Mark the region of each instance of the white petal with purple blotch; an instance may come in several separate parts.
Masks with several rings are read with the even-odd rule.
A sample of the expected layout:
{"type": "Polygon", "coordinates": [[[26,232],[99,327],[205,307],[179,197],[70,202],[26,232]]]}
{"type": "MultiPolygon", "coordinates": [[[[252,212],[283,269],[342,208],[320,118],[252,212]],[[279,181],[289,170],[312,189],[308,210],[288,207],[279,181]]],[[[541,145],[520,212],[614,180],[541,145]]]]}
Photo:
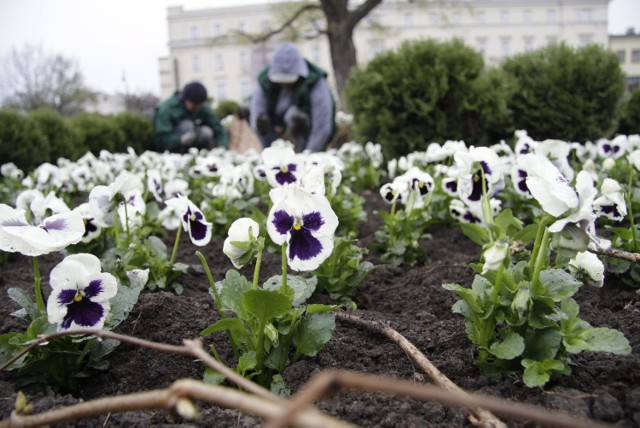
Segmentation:
{"type": "Polygon", "coordinates": [[[538,155],[529,154],[523,156],[522,164],[527,172],[526,185],[533,196],[540,204],[543,210],[555,217],[559,217],[569,210],[578,206],[579,199],[575,191],[569,182],[559,171],[546,157],[538,155]]]}

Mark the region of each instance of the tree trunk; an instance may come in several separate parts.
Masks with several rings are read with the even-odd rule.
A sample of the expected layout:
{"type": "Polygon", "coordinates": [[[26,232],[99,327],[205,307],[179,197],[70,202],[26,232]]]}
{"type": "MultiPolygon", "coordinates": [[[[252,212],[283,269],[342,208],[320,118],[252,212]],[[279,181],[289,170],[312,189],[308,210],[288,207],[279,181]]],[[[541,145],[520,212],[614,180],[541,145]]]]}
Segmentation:
{"type": "MultiPolygon", "coordinates": [[[[356,52],[352,37],[353,29],[337,29],[328,33],[328,38],[336,86],[338,98],[338,107],[344,109],[344,99],[343,97],[345,85],[351,70],[356,64],[356,52]]],[[[342,27],[346,24],[342,22],[342,27]]]]}

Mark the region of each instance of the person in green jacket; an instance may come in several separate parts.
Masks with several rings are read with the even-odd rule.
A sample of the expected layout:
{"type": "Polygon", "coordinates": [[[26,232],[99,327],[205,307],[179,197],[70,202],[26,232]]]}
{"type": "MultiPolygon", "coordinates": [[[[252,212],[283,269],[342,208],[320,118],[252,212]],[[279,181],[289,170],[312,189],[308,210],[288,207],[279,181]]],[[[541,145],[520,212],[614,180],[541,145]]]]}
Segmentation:
{"type": "Polygon", "coordinates": [[[275,139],[285,136],[293,139],[298,151],[318,152],[324,149],[335,133],[335,101],[326,80],[327,74],[323,69],[303,58],[294,44],[287,41],[277,46],[271,63],[260,72],[257,78],[257,85],[251,100],[250,119],[251,126],[255,129],[264,147],[268,147],[275,139]]]}
{"type": "Polygon", "coordinates": [[[192,82],[185,85],[182,91],[176,91],[173,96],[161,103],[156,109],[154,114],[153,123],[152,150],[161,152],[168,151],[178,153],[186,153],[190,147],[195,147],[201,149],[211,149],[215,146],[227,148],[228,142],[228,134],[218,118],[207,103],[207,90],[200,82],[192,82]]]}

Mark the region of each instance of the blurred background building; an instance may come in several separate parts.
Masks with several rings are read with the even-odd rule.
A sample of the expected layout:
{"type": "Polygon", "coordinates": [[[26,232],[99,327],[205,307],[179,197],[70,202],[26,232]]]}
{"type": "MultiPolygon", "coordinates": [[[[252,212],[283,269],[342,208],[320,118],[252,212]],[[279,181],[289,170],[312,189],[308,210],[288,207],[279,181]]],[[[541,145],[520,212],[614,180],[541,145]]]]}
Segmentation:
{"type": "MultiPolygon", "coordinates": [[[[631,34],[610,36],[608,32],[608,0],[476,0],[472,1],[444,1],[427,6],[405,1],[385,1],[373,10],[356,28],[354,39],[359,64],[364,64],[382,51],[396,48],[404,41],[428,38],[440,40],[459,38],[483,54],[486,65],[498,65],[503,58],[539,48],[551,43],[563,42],[575,47],[596,44],[609,48],[619,56],[630,89],[638,85],[640,78],[640,35],[631,34]]],[[[250,98],[257,73],[268,63],[275,46],[280,40],[277,36],[261,43],[250,43],[241,34],[258,34],[272,31],[281,24],[282,15],[278,5],[255,5],[193,10],[184,10],[182,6],[168,8],[169,56],[159,59],[162,98],[166,98],[189,81],[198,80],[207,86],[215,104],[226,99],[242,102],[250,98]]],[[[324,36],[314,37],[324,23],[318,19],[307,22],[306,36],[296,42],[305,57],[331,72],[332,67],[328,44],[324,36]]]]}

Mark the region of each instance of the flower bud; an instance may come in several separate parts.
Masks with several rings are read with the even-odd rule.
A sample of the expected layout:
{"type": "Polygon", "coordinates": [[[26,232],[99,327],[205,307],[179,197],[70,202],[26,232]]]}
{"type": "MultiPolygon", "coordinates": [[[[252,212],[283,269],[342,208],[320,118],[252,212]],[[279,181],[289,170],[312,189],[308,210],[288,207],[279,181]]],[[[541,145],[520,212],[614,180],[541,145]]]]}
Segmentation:
{"type": "Polygon", "coordinates": [[[223,253],[228,256],[235,267],[239,269],[250,260],[253,255],[253,251],[251,242],[257,238],[260,230],[258,225],[254,220],[245,217],[234,221],[228,231],[228,236],[225,240],[223,246],[223,253]]]}
{"type": "Polygon", "coordinates": [[[482,275],[486,274],[488,271],[497,270],[503,262],[506,256],[509,249],[509,243],[502,241],[500,241],[495,243],[484,252],[483,255],[485,262],[483,266],[482,275]]]}

